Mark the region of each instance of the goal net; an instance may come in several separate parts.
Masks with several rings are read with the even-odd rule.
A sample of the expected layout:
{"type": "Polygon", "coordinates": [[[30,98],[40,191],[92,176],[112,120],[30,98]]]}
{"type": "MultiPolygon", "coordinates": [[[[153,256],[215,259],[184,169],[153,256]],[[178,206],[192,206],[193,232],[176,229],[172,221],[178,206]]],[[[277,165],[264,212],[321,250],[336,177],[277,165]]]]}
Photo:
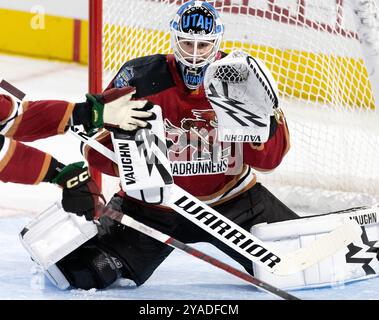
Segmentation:
{"type": "MultiPolygon", "coordinates": [[[[222,49],[226,52],[239,48],[264,61],[278,83],[280,95],[280,105],[286,116],[291,136],[291,149],[279,167],[269,174],[258,174],[258,179],[279,195],[287,204],[314,205],[319,207],[329,201],[331,196],[335,196],[340,205],[332,205],[332,210],[376,201],[379,197],[379,148],[378,83],[379,49],[377,5],[374,0],[361,1],[357,0],[223,0],[225,1],[208,1],[217,8],[225,25],[225,33],[222,49]],[[352,194],[357,203],[346,204],[352,194]]],[[[124,62],[136,57],[159,53],[170,53],[169,23],[179,6],[188,1],[160,0],[103,0],[101,12],[102,26],[101,48],[102,52],[102,87],[106,86],[124,62]]],[[[105,191],[109,192],[105,181],[105,191]]],[[[322,210],[329,209],[327,205],[322,210]]]]}

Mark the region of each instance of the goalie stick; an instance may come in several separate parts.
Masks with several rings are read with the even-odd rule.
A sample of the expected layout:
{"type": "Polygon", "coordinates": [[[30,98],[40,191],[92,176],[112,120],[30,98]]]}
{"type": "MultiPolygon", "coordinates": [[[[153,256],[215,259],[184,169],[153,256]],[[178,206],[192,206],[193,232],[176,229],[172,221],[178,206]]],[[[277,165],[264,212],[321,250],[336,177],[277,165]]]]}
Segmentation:
{"type": "Polygon", "coordinates": [[[182,251],[229,273],[245,281],[262,290],[286,300],[301,300],[287,292],[273,286],[254,277],[249,274],[239,270],[230,265],[223,262],[176,239],[144,224],[139,222],[123,213],[105,206],[99,206],[99,210],[102,215],[105,215],[120,223],[144,234],[174,248],[182,251]]]}
{"type": "MultiPolygon", "coordinates": [[[[301,248],[286,254],[281,254],[271,248],[266,244],[252,234],[242,228],[175,184],[165,186],[167,198],[164,204],[170,207],[175,211],[182,215],[227,245],[253,262],[263,266],[270,272],[279,275],[287,275],[299,272],[332,255],[349,244],[355,241],[360,241],[360,237],[362,230],[356,222],[348,219],[342,224],[334,230],[327,234],[322,236],[305,248],[301,248]]],[[[117,159],[115,153],[84,133],[75,128],[69,131],[84,143],[90,145],[93,149],[102,154],[117,164],[117,159]]]]}
{"type": "Polygon", "coordinates": [[[1,88],[6,91],[14,97],[21,101],[26,95],[26,94],[5,80],[3,78],[0,83],[0,88],[1,88]]]}

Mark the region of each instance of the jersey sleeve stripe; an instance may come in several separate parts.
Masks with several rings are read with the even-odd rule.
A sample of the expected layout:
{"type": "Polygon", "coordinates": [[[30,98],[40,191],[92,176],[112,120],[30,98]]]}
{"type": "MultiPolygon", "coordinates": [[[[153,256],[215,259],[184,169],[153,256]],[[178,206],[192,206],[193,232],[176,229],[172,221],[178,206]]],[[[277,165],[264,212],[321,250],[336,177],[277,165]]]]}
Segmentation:
{"type": "Polygon", "coordinates": [[[17,143],[13,140],[7,139],[6,138],[2,149],[0,153],[0,172],[5,168],[11,159],[15,152],[17,143]]]}
{"type": "Polygon", "coordinates": [[[4,128],[4,135],[6,135],[8,137],[13,137],[16,132],[22,120],[23,115],[21,114],[16,117],[16,118],[9,122],[8,123],[7,127],[9,128],[4,128]],[[9,126],[10,124],[10,128],[9,126]]]}
{"type": "Polygon", "coordinates": [[[238,175],[238,176],[233,177],[233,179],[223,186],[223,188],[216,192],[210,195],[202,196],[198,196],[196,197],[202,201],[206,201],[204,202],[211,200],[218,199],[222,197],[224,193],[228,192],[228,190],[232,189],[238,182],[241,176],[242,175],[238,175]]]}
{"type": "Polygon", "coordinates": [[[4,158],[7,153],[10,146],[10,139],[9,139],[5,137],[4,138],[4,142],[2,148],[0,150],[0,162],[1,162],[3,158],[4,158]]]}
{"type": "Polygon", "coordinates": [[[251,169],[249,166],[247,170],[244,174],[235,185],[223,194],[220,199],[227,197],[229,194],[233,193],[233,191],[237,189],[240,185],[244,183],[246,179],[250,174],[251,173],[251,169]]]}
{"type": "Polygon", "coordinates": [[[20,108],[20,104],[18,103],[17,102],[17,107],[13,108],[7,117],[0,122],[0,134],[5,134],[12,126],[15,120],[18,116],[18,115],[22,113],[22,108],[20,108]]]}
{"type": "Polygon", "coordinates": [[[287,154],[289,150],[291,145],[290,142],[290,136],[287,124],[286,118],[285,118],[283,113],[281,113],[280,123],[281,122],[282,122],[284,127],[284,134],[286,142],[286,147],[284,151],[283,152],[283,157],[287,154]]]}
{"type": "Polygon", "coordinates": [[[1,124],[5,123],[11,118],[15,116],[17,112],[19,107],[19,103],[15,104],[17,103],[12,99],[12,104],[11,109],[10,109],[8,114],[5,118],[1,120],[1,124]]]}
{"type": "Polygon", "coordinates": [[[29,103],[28,101],[21,103],[22,109],[21,107],[22,112],[18,112],[18,115],[11,121],[7,124],[7,127],[9,127],[9,129],[4,128],[4,133],[7,137],[11,137],[14,136],[21,122],[23,117],[23,113],[29,108],[29,103]],[[9,126],[10,124],[10,128],[9,126]]]}
{"type": "Polygon", "coordinates": [[[240,195],[253,187],[256,183],[256,178],[255,174],[251,172],[251,175],[249,175],[249,179],[247,179],[237,187],[226,196],[211,204],[212,207],[218,205],[219,205],[236,197],[240,195]]]}
{"type": "Polygon", "coordinates": [[[227,184],[219,191],[213,194],[206,196],[202,196],[196,197],[203,201],[207,204],[214,206],[220,204],[233,198],[251,188],[256,182],[256,177],[253,171],[249,166],[245,165],[244,164],[244,168],[242,172],[227,184]]]}
{"type": "Polygon", "coordinates": [[[39,184],[45,177],[48,171],[51,161],[52,157],[50,154],[46,154],[42,166],[41,170],[37,178],[33,184],[39,184]]]}
{"type": "Polygon", "coordinates": [[[72,114],[73,110],[75,106],[75,104],[73,103],[69,103],[64,115],[58,127],[58,131],[57,132],[58,134],[62,134],[64,133],[69,121],[72,114]]]}

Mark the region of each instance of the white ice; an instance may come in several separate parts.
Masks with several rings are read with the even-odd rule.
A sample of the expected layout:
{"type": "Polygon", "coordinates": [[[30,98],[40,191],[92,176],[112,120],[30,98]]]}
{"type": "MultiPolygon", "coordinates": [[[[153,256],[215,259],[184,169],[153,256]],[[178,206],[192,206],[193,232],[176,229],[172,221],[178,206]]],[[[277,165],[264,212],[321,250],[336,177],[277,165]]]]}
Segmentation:
{"type": "MultiPolygon", "coordinates": [[[[251,300],[276,299],[276,297],[263,292],[225,272],[182,252],[175,250],[144,285],[137,288],[126,283],[120,283],[105,290],[70,290],[62,291],[51,285],[32,261],[18,239],[18,234],[31,218],[32,216],[48,207],[61,196],[60,190],[55,186],[44,184],[33,186],[0,183],[0,299],[120,299],[143,300],[155,299],[208,300],[251,300]]],[[[29,99],[61,99],[73,101],[82,101],[87,90],[87,67],[71,63],[63,63],[12,56],[0,55],[0,79],[5,79],[24,91],[29,99]]],[[[341,299],[379,299],[379,293],[375,286],[379,284],[379,277],[373,279],[321,289],[298,290],[291,293],[303,299],[322,299],[326,300],[341,299]]],[[[65,163],[83,160],[79,151],[79,143],[68,134],[43,140],[30,144],[50,153],[65,163]]],[[[242,268],[224,254],[208,244],[197,244],[195,247],[238,268],[242,268]]]]}

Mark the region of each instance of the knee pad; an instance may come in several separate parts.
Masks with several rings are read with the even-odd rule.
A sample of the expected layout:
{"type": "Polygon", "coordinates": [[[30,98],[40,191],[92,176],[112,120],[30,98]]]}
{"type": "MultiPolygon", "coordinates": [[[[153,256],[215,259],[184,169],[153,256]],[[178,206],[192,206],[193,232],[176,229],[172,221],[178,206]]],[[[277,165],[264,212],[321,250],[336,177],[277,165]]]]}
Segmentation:
{"type": "Polygon", "coordinates": [[[103,289],[110,285],[122,275],[122,263],[116,258],[94,245],[84,245],[57,262],[57,266],[64,275],[72,287],[88,290],[92,288],[103,289]]]}

